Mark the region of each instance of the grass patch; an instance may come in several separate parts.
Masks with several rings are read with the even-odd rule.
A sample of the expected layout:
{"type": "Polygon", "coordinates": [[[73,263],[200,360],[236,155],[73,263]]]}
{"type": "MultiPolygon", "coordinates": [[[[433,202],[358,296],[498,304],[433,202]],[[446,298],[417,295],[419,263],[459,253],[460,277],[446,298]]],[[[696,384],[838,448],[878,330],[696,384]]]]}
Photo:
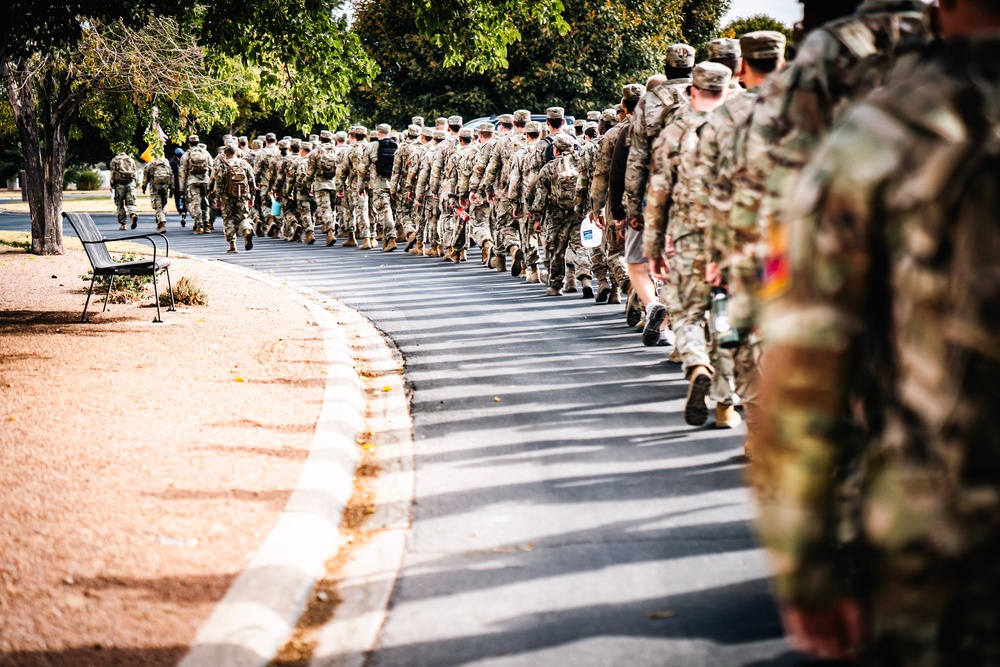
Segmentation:
{"type": "MultiPolygon", "coordinates": [[[[153,283],[150,276],[118,276],[114,278],[113,285],[108,298],[109,303],[120,304],[130,304],[145,298],[146,287],[153,283]]],[[[98,276],[94,284],[95,293],[107,292],[109,284],[112,280],[112,276],[98,276]]],[[[114,260],[121,263],[137,260],[141,258],[134,253],[126,252],[114,260]]],[[[93,272],[89,272],[80,276],[83,281],[90,283],[93,278],[93,272]]]]}

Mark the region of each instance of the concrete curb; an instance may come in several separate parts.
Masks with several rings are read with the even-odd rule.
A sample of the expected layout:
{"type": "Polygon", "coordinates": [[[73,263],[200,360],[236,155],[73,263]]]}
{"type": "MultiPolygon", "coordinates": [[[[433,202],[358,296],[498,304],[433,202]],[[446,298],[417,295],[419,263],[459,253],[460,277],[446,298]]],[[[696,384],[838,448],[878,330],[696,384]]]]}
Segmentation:
{"type": "Polygon", "coordinates": [[[200,628],[189,652],[180,664],[184,667],[259,667],[272,660],[290,636],[316,582],[325,572],[325,562],[336,553],[340,545],[339,527],[345,507],[352,493],[358,435],[364,429],[365,395],[346,333],[332,314],[286,284],[282,285],[255,272],[221,262],[216,263],[272,286],[288,288],[290,295],[306,307],[322,330],[328,366],[327,379],[321,411],[310,452],[297,485],[279,521],[255,556],[235,581],[210,617],[200,628]]]}

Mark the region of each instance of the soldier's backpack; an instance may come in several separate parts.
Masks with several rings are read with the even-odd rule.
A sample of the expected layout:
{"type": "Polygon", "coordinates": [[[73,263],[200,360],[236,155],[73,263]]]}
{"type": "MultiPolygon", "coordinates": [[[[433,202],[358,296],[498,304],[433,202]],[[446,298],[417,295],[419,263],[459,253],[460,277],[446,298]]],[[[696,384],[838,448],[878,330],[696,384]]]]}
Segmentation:
{"type": "Polygon", "coordinates": [[[172,170],[168,162],[157,160],[152,163],[147,168],[152,170],[150,180],[154,188],[161,189],[169,187],[171,183],[173,175],[172,170]]]}
{"type": "Polygon", "coordinates": [[[395,154],[398,149],[398,145],[395,139],[391,138],[378,139],[378,148],[377,159],[375,167],[377,175],[388,178],[391,177],[395,154]]]}
{"type": "Polygon", "coordinates": [[[226,194],[237,199],[246,199],[249,195],[249,185],[246,172],[241,165],[237,165],[229,164],[229,168],[226,176],[226,194]]]}
{"type": "Polygon", "coordinates": [[[195,147],[190,150],[188,156],[188,172],[197,176],[202,176],[208,174],[210,167],[210,156],[206,150],[195,147]]]}
{"type": "Polygon", "coordinates": [[[136,169],[134,161],[130,156],[118,156],[112,162],[112,177],[115,182],[119,184],[126,184],[136,179],[136,169]]]}
{"type": "Polygon", "coordinates": [[[579,173],[577,165],[577,159],[574,153],[570,153],[557,158],[553,166],[553,170],[551,186],[551,196],[554,204],[564,210],[573,210],[575,206],[576,189],[579,173]]]}
{"type": "Polygon", "coordinates": [[[333,144],[325,144],[320,150],[320,154],[318,159],[319,165],[319,175],[325,180],[331,179],[335,177],[339,161],[337,152],[333,144]]]}

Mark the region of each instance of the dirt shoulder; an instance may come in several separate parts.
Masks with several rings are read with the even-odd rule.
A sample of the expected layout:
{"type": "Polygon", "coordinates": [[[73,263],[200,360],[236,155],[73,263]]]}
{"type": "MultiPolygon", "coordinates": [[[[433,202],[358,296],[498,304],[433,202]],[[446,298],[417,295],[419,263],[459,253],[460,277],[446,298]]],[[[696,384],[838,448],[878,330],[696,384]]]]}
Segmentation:
{"type": "Polygon", "coordinates": [[[184,654],[197,629],[275,523],[298,478],[321,407],[326,369],[320,331],[306,310],[278,289],[240,276],[221,267],[177,258],[171,266],[175,284],[183,276],[193,277],[208,294],[209,305],[164,314],[165,324],[153,324],[154,309],[149,305],[112,305],[102,316],[99,302],[91,324],[78,324],[87,286],[79,277],[90,268],[81,251],[40,258],[0,244],[0,665],[173,665],[184,654]]]}

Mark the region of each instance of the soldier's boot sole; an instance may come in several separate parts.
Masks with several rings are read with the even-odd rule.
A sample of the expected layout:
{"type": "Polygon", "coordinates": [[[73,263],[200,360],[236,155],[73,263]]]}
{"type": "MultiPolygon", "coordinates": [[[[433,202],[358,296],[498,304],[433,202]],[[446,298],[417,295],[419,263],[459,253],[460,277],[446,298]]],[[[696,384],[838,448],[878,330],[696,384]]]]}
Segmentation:
{"type": "Polygon", "coordinates": [[[131,220],[131,229],[136,229],[138,222],[138,218],[137,214],[132,213],[134,214],[130,214],[131,220]]]}
{"type": "Polygon", "coordinates": [[[254,236],[252,232],[247,232],[244,237],[245,250],[250,251],[253,247],[253,240],[254,236]]]}
{"type": "Polygon", "coordinates": [[[599,283],[597,294],[595,299],[596,303],[603,304],[608,302],[611,296],[612,289],[607,283],[603,283],[599,283]]]}
{"type": "Polygon", "coordinates": [[[649,347],[657,346],[660,339],[662,325],[666,318],[667,313],[665,305],[657,303],[652,306],[649,312],[642,336],[643,345],[649,347]]]}
{"type": "Polygon", "coordinates": [[[307,232],[303,238],[303,242],[308,245],[314,244],[315,240],[315,236],[313,232],[307,232]]]}
{"type": "Polygon", "coordinates": [[[409,252],[416,246],[417,242],[417,236],[415,232],[409,232],[406,237],[406,244],[403,251],[409,252]]]}
{"type": "Polygon", "coordinates": [[[628,300],[626,306],[626,322],[629,327],[635,327],[641,320],[643,316],[643,312],[641,304],[637,295],[634,292],[629,294],[628,300]]]}
{"type": "Polygon", "coordinates": [[[513,259],[511,269],[511,273],[512,277],[519,277],[523,274],[525,270],[524,253],[520,248],[516,248],[512,255],[513,259]]]}
{"type": "Polygon", "coordinates": [[[582,298],[587,299],[594,299],[594,291],[591,285],[591,278],[582,278],[580,282],[582,291],[582,298]]]}
{"type": "Polygon", "coordinates": [[[269,226],[266,231],[266,236],[270,238],[276,238],[278,229],[278,226],[272,222],[269,226]]]}
{"type": "Polygon", "coordinates": [[[684,410],[685,423],[691,426],[702,426],[707,422],[709,411],[707,403],[707,397],[711,388],[711,376],[704,367],[699,366],[694,369],[691,377],[684,410]]]}

